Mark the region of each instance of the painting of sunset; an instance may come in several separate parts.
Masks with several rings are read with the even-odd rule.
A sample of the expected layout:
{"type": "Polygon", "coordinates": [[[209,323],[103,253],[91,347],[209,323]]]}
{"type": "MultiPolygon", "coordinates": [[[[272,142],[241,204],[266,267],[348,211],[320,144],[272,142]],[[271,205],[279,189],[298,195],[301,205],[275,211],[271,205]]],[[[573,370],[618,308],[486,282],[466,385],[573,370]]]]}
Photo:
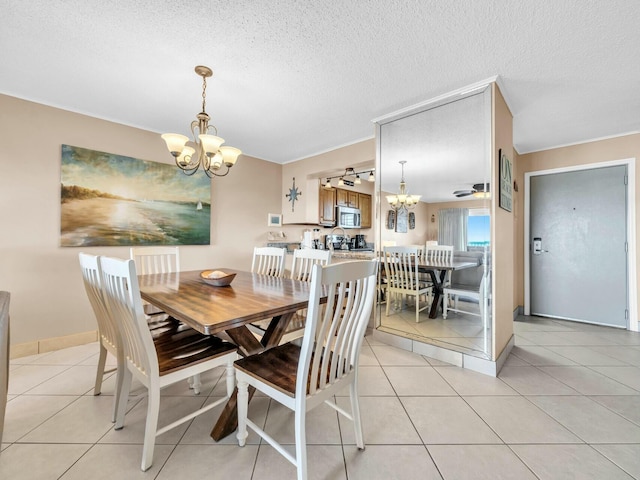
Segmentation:
{"type": "Polygon", "coordinates": [[[168,245],[210,245],[210,214],[211,180],[205,175],[186,176],[174,165],[143,160],[62,144],[61,167],[61,247],[168,245]]]}

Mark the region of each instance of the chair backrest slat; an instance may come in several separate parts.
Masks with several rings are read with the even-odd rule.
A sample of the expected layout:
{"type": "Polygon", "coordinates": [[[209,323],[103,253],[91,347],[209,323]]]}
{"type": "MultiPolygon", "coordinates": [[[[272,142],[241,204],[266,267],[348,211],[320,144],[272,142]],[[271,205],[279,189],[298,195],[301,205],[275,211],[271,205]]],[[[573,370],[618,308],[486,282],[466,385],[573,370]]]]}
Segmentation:
{"type": "Polygon", "coordinates": [[[407,246],[393,246],[391,247],[384,247],[383,254],[383,258],[388,285],[392,287],[408,289],[415,289],[419,281],[418,267],[419,259],[419,248],[407,246]]]}
{"type": "Polygon", "coordinates": [[[268,247],[255,247],[253,256],[251,272],[276,277],[282,277],[284,272],[284,267],[286,251],[286,248],[268,247]]]}
{"type": "Polygon", "coordinates": [[[311,395],[351,373],[356,366],[367,323],[373,307],[376,284],[377,260],[346,262],[324,266],[314,265],[312,270],[311,293],[297,376],[296,395],[297,401],[311,395]],[[327,305],[320,305],[323,290],[327,293],[327,305]]]}
{"type": "Polygon", "coordinates": [[[150,377],[158,372],[158,360],[155,354],[155,349],[147,321],[144,315],[134,260],[124,260],[106,257],[101,257],[99,260],[102,270],[104,285],[104,294],[106,303],[112,316],[118,323],[121,335],[122,346],[125,359],[136,367],[139,372],[150,377]]]}
{"type": "Polygon", "coordinates": [[[311,279],[312,266],[316,264],[325,265],[329,264],[331,260],[331,250],[303,249],[295,249],[293,256],[293,261],[291,269],[291,278],[296,280],[309,282],[311,279]]]}
{"type": "Polygon", "coordinates": [[[432,261],[436,261],[449,263],[453,261],[453,246],[441,245],[428,245],[427,243],[425,253],[425,259],[432,261]]]}
{"type": "Polygon", "coordinates": [[[179,248],[167,246],[153,246],[151,247],[132,247],[130,250],[130,258],[135,261],[137,273],[141,275],[163,273],[171,273],[180,271],[180,267],[179,248]]]}

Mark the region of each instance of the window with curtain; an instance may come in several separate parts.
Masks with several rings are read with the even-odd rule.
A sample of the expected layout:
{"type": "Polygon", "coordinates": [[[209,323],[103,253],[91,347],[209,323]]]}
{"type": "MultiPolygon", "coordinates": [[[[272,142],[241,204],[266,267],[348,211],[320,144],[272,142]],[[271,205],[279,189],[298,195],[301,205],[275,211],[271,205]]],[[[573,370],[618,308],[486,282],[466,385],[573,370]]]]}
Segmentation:
{"type": "Polygon", "coordinates": [[[469,209],[469,215],[467,224],[468,228],[467,233],[467,242],[468,250],[476,250],[481,249],[490,245],[490,213],[488,208],[480,208],[478,209],[469,209]]]}
{"type": "Polygon", "coordinates": [[[440,209],[438,215],[439,219],[438,238],[439,245],[453,245],[455,251],[463,251],[467,250],[467,239],[469,208],[451,208],[449,209],[440,209]]]}

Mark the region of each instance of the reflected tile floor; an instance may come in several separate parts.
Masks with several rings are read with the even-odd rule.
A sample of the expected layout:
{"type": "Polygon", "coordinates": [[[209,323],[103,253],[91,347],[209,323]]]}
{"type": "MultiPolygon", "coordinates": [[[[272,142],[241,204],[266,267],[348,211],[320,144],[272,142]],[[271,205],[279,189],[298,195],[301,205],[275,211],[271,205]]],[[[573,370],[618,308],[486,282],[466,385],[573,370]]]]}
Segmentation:
{"type": "MultiPolygon", "coordinates": [[[[640,334],[608,328],[532,317],[521,317],[515,323],[516,345],[497,379],[381,344],[367,335],[361,355],[360,395],[366,450],[357,451],[351,423],[325,405],[310,413],[307,425],[309,478],[317,479],[582,479],[640,479],[640,334]]],[[[245,447],[239,449],[232,434],[217,444],[208,435],[221,406],[157,438],[153,468],[146,472],[139,471],[147,399],[142,396],[130,399],[125,429],[114,432],[111,417],[114,386],[113,373],[106,378],[100,396],[92,396],[98,348],[96,343],[12,360],[4,436],[0,456],[0,479],[123,479],[232,478],[240,480],[295,479],[295,469],[281,456],[252,433],[245,447]]],[[[221,369],[203,377],[202,393],[195,397],[184,383],[163,391],[160,424],[165,424],[188,410],[218,398],[224,390],[221,369]]],[[[256,395],[250,406],[250,417],[283,443],[292,445],[293,415],[267,397],[256,395]]],[[[349,407],[346,392],[334,399],[340,406],[349,407]]]]}
{"type": "MultiPolygon", "coordinates": [[[[381,304],[380,322],[385,332],[416,339],[422,338],[427,343],[432,343],[447,348],[484,358],[483,351],[490,351],[490,331],[485,332],[481,318],[475,315],[450,311],[446,320],[442,316],[442,309],[436,318],[429,318],[429,308],[419,313],[420,322],[415,321],[415,304],[411,301],[407,303],[392,301],[388,317],[386,313],[386,304],[381,304]]],[[[478,305],[460,299],[459,305],[461,309],[479,313],[478,305]]]]}

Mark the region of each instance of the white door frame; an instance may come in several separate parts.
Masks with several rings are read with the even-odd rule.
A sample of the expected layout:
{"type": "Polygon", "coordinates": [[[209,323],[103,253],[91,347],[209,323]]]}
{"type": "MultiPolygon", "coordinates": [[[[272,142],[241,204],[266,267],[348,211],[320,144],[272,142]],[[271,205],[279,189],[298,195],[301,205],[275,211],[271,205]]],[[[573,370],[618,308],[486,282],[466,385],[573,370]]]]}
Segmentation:
{"type": "Polygon", "coordinates": [[[530,202],[530,183],[531,177],[537,176],[615,166],[626,165],[628,181],[627,186],[627,242],[628,246],[627,259],[627,276],[629,311],[627,322],[627,330],[638,331],[638,314],[637,307],[638,297],[636,275],[636,236],[635,167],[635,158],[618,160],[594,163],[529,172],[525,173],[524,222],[524,315],[530,315],[530,202]]]}

